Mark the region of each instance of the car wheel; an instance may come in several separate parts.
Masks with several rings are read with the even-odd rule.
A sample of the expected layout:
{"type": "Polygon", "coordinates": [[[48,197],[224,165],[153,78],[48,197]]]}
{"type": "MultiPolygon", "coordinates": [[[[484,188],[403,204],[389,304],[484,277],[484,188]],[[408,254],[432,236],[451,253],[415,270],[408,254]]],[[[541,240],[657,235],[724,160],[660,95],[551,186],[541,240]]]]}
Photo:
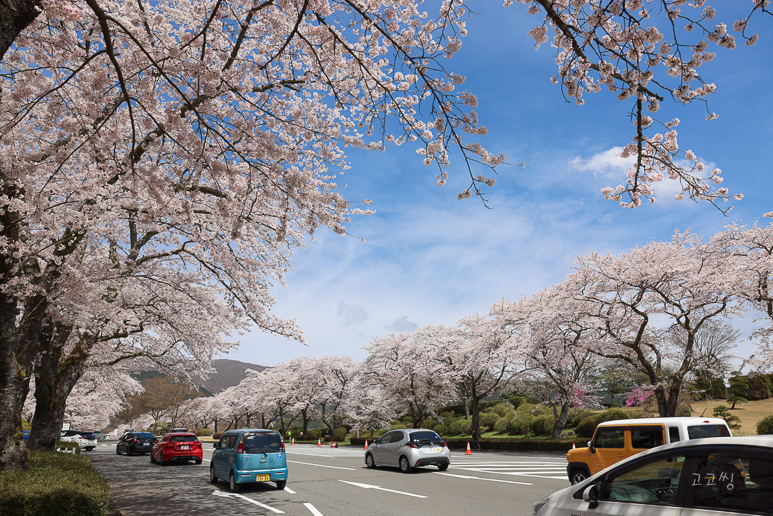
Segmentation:
{"type": "Polygon", "coordinates": [[[285,480],[278,480],[280,481],[276,481],[276,486],[278,490],[284,490],[286,486],[287,481],[285,480]]]}
{"type": "Polygon", "coordinates": [[[154,458],[152,451],[150,454],[150,463],[154,463],[157,461],[154,458]]]}
{"type": "Polygon", "coordinates": [[[235,493],[239,491],[239,484],[236,482],[235,477],[233,472],[231,472],[229,476],[229,488],[231,492],[235,493]]]}
{"type": "Polygon", "coordinates": [[[401,456],[399,462],[399,466],[401,471],[405,473],[406,473],[410,472],[412,468],[411,467],[409,462],[406,456],[401,456]]]}
{"type": "Polygon", "coordinates": [[[128,456],[132,456],[133,454],[133,453],[131,449],[127,449],[126,451],[126,455],[128,456]]]}
{"type": "Polygon", "coordinates": [[[85,449],[86,451],[90,451],[94,449],[94,447],[86,447],[85,449]]]}
{"type": "Polygon", "coordinates": [[[170,462],[166,460],[162,452],[159,459],[161,466],[167,466],[169,463],[170,462]]]}
{"type": "Polygon", "coordinates": [[[441,471],[445,471],[448,469],[449,465],[450,464],[447,463],[443,464],[438,464],[438,469],[441,471]]]}
{"type": "Polygon", "coordinates": [[[572,470],[571,469],[570,478],[570,484],[574,485],[583,481],[589,477],[587,471],[582,468],[577,468],[572,470]]]}
{"type": "Polygon", "coordinates": [[[215,473],[214,467],[212,464],[210,467],[210,481],[212,484],[216,484],[218,482],[218,478],[215,473]]]}
{"type": "Polygon", "coordinates": [[[120,455],[120,451],[117,445],[116,450],[116,454],[119,455],[120,455]]]}
{"type": "Polygon", "coordinates": [[[372,455],[373,454],[368,453],[366,456],[365,462],[367,467],[371,469],[375,468],[376,466],[375,461],[372,455]]]}

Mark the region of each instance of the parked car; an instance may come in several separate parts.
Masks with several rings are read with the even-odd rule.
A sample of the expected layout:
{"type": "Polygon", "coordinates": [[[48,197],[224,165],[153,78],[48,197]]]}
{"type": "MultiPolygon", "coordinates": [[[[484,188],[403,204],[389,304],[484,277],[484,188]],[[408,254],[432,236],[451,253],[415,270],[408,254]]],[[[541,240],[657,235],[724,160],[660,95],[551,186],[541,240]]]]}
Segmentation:
{"type": "Polygon", "coordinates": [[[587,447],[570,450],[567,454],[567,473],[571,483],[576,484],[607,467],[620,461],[625,458],[664,444],[692,439],[710,437],[728,437],[733,436],[724,419],[718,418],[683,417],[655,418],[615,420],[600,423],[587,447]]]}
{"type": "Polygon", "coordinates": [[[721,437],[681,441],[648,450],[620,461],[576,485],[564,489],[534,503],[532,513],[536,516],[580,514],[599,516],[628,514],[640,516],[719,516],[771,514],[773,506],[773,436],[747,436],[730,438],[721,437]]]}
{"type": "Polygon", "coordinates": [[[406,473],[415,467],[433,465],[437,466],[441,471],[445,471],[450,464],[451,455],[446,443],[435,431],[424,429],[392,430],[374,441],[365,452],[365,463],[368,468],[374,468],[378,466],[396,466],[406,473]]]}
{"type": "Polygon", "coordinates": [[[105,434],[99,431],[92,431],[91,434],[94,435],[97,440],[100,441],[104,440],[106,438],[105,434]]]}
{"type": "Polygon", "coordinates": [[[71,430],[61,431],[59,441],[70,442],[74,442],[78,444],[80,448],[89,451],[93,450],[97,445],[97,440],[95,436],[89,432],[71,430]]]}
{"type": "Polygon", "coordinates": [[[194,460],[196,464],[201,464],[203,456],[203,451],[202,444],[193,433],[166,433],[162,439],[154,444],[150,456],[150,462],[154,463],[158,462],[163,466],[172,461],[185,461],[194,460]]]}
{"type": "Polygon", "coordinates": [[[155,435],[149,432],[127,432],[119,440],[116,446],[116,454],[124,453],[129,456],[130,456],[136,453],[141,454],[151,452],[153,445],[158,441],[155,435]]]}
{"type": "Polygon", "coordinates": [[[215,445],[210,464],[210,483],[217,483],[219,479],[228,479],[229,487],[232,492],[238,492],[241,483],[258,482],[275,482],[277,489],[284,489],[287,483],[288,471],[286,460],[284,443],[279,432],[271,430],[259,429],[240,429],[225,432],[215,445]]]}

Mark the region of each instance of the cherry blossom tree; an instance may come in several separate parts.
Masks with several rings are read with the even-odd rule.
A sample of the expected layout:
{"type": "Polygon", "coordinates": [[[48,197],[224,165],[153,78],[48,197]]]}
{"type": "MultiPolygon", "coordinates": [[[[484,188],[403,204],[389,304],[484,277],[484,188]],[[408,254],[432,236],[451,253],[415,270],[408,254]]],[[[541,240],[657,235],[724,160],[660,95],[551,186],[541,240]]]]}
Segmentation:
{"type": "Polygon", "coordinates": [[[382,392],[381,397],[392,399],[411,416],[414,427],[419,429],[425,419],[435,412],[438,407],[456,399],[456,394],[449,380],[448,368],[439,359],[438,354],[444,352],[436,343],[445,333],[445,326],[430,326],[417,329],[413,334],[392,334],[383,338],[376,338],[365,348],[369,353],[363,365],[363,371],[373,383],[380,385],[382,392]]]}
{"type": "MultiPolygon", "coordinates": [[[[756,224],[749,228],[736,224],[731,225],[712,237],[712,242],[731,256],[731,273],[734,280],[733,291],[742,300],[756,313],[763,314],[767,324],[754,332],[751,338],[756,339],[759,344],[759,352],[747,360],[753,367],[763,370],[773,368],[773,350],[771,339],[773,332],[773,223],[768,225],[756,224]]],[[[773,217],[773,211],[765,216],[773,217]]]]}
{"type": "Polygon", "coordinates": [[[333,356],[326,356],[317,361],[319,384],[319,416],[324,425],[328,428],[331,435],[335,435],[335,430],[343,424],[347,417],[345,412],[346,402],[354,393],[354,387],[361,372],[360,365],[349,357],[333,356]]]}
{"type": "Polygon", "coordinates": [[[664,417],[675,415],[680,391],[686,375],[690,372],[695,359],[694,350],[696,335],[706,325],[723,317],[742,313],[737,304],[731,303],[732,272],[727,255],[711,244],[703,242],[693,234],[677,232],[670,242],[654,242],[623,254],[618,257],[594,253],[578,258],[576,271],[567,279],[567,286],[582,305],[580,313],[594,320],[597,334],[583,342],[587,349],[605,358],[627,362],[646,375],[655,393],[659,414],[664,417]]]}
{"type": "Polygon", "coordinates": [[[511,330],[516,335],[527,343],[524,358],[530,388],[552,409],[554,417],[553,439],[559,438],[566,425],[570,408],[575,407],[599,408],[597,397],[590,394],[592,388],[589,382],[589,375],[598,362],[598,357],[582,345],[583,340],[594,334],[595,325],[579,311],[577,304],[561,284],[541,290],[529,298],[524,298],[512,303],[502,302],[495,312],[511,330]]]}
{"type": "MultiPolygon", "coordinates": [[[[720,169],[709,170],[692,150],[680,148],[677,137],[678,118],[659,120],[654,118],[666,101],[682,104],[706,101],[718,88],[701,74],[700,67],[715,58],[715,51],[732,50],[737,46],[736,37],[727,30],[733,20],[713,20],[718,12],[703,0],[618,0],[606,2],[587,0],[515,0],[528,5],[528,14],[538,15],[537,26],[529,32],[537,48],[552,39],[551,46],[555,49],[558,72],[551,81],[561,86],[563,94],[580,105],[584,104],[583,94],[608,90],[630,106],[630,116],[634,123],[632,141],[626,145],[621,155],[635,159],[624,184],[600,189],[606,199],[619,202],[622,207],[633,208],[640,206],[643,200],[655,201],[653,185],[667,178],[680,182],[681,190],[675,197],[709,201],[725,213],[730,210],[720,208],[716,201],[743,198],[741,193],[731,194],[728,188],[720,186],[723,180],[720,169]]],[[[732,23],[733,30],[748,45],[754,45],[759,37],[751,31],[752,18],[764,13],[770,15],[769,0],[748,0],[748,15],[732,23]]],[[[706,120],[716,119],[718,115],[710,111],[707,103],[706,120]]],[[[509,6],[514,1],[506,0],[504,5],[509,6]]]]}
{"type": "MultiPolygon", "coordinates": [[[[382,149],[387,142],[418,144],[426,164],[438,166],[438,181],[444,184],[452,146],[467,163],[479,162],[486,170],[503,161],[463,134],[484,135],[474,110],[475,96],[456,89],[465,79],[444,69],[439,60],[458,51],[464,27],[462,1],[446,1],[436,15],[420,12],[412,0],[384,0],[367,4],[344,2],[133,2],[66,0],[46,3],[3,56],[0,78],[4,101],[0,110],[0,211],[3,290],[0,301],[0,403],[8,417],[0,425],[0,470],[26,467],[24,444],[15,436],[37,356],[49,357],[37,366],[38,392],[51,391],[48,400],[65,400],[96,347],[114,347],[116,360],[142,356],[158,361],[177,352],[203,362],[228,346],[221,335],[241,330],[249,321],[264,330],[302,340],[293,322],[270,316],[269,285],[282,282],[293,248],[321,225],[343,234],[348,216],[371,212],[351,206],[336,190],[336,173],[347,169],[344,147],[382,149]],[[394,134],[387,133],[386,116],[397,118],[394,134]]],[[[471,185],[458,196],[469,197],[494,181],[470,170],[471,185]]],[[[48,407],[47,421],[61,420],[64,403],[48,407]]],[[[52,437],[54,422],[39,431],[52,437]]]]}

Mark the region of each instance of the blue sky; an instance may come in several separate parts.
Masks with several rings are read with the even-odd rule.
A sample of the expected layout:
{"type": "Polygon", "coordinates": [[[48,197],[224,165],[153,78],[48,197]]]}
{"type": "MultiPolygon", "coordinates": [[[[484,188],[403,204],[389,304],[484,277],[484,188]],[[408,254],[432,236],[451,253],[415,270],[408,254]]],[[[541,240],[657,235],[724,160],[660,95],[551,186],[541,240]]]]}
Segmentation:
{"type": "MultiPolygon", "coordinates": [[[[454,58],[444,63],[447,68],[468,78],[463,87],[478,95],[480,119],[490,132],[481,142],[493,153],[505,152],[509,163],[526,162],[526,167],[500,166],[495,187],[486,189],[490,210],[474,198],[458,201],[456,195],[470,183],[460,159],[451,165],[447,186],[437,187],[434,167],[425,167],[410,143],[381,152],[348,152],[353,166],[339,181],[348,200],[372,199],[376,215],[354,219],[347,230],[364,241],[319,230],[307,248],[295,252],[295,268],[286,275],[288,289],[274,288],[276,315],[299,322],[309,346],[254,331],[239,338],[240,348],[224,357],[269,366],[300,356],[348,355],[360,361],[371,338],[394,332],[409,332],[425,324],[452,324],[468,314],[485,312],[497,299],[524,296],[563,279],[576,257],[595,250],[619,253],[654,240],[668,240],[676,228],[710,236],[735,220],[748,226],[773,209],[770,154],[773,149],[773,98],[766,93],[773,82],[773,38],[769,18],[757,18],[752,27],[762,36],[756,46],[732,50],[716,49],[717,58],[700,69],[706,80],[719,86],[708,105],[720,118],[706,122],[703,104],[684,106],[664,102],[657,118],[664,121],[680,117],[679,140],[682,149],[692,149],[705,163],[723,169],[724,186],[745,196],[727,217],[709,204],[673,200],[674,186],[665,181],[655,202],[630,211],[602,198],[600,188],[624,183],[626,165],[615,154],[635,132],[627,114],[632,106],[603,91],[585,96],[585,106],[565,103],[559,88],[548,81],[557,72],[552,48],[545,44],[538,52],[526,32],[538,23],[519,3],[506,10],[499,1],[468,21],[469,35],[454,58]]],[[[742,13],[736,12],[740,0],[718,0],[712,3],[728,26],[742,13]]],[[[753,346],[740,342],[737,353],[748,354],[753,346]]],[[[745,333],[752,324],[749,318],[736,324],[745,333]]]]}

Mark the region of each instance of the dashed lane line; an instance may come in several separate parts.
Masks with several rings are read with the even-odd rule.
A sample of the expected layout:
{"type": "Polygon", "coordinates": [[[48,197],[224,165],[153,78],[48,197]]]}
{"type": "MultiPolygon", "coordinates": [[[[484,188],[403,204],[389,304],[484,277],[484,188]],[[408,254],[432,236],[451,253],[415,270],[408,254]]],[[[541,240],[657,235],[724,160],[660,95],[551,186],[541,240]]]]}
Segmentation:
{"type": "Polygon", "coordinates": [[[304,503],[304,506],[311,512],[313,516],[323,516],[321,512],[314,507],[311,503],[304,503]]]}
{"type": "Polygon", "coordinates": [[[436,472],[435,474],[443,475],[448,476],[465,479],[479,480],[503,483],[522,485],[534,485],[531,483],[521,482],[504,480],[479,477],[451,474],[452,473],[436,472]]]}
{"type": "Polygon", "coordinates": [[[356,469],[337,466],[324,465],[320,464],[308,463],[296,461],[287,460],[288,463],[293,463],[306,465],[322,467],[324,468],[339,469],[353,471],[357,471],[356,469]]]}
{"type": "Polygon", "coordinates": [[[296,492],[287,487],[285,487],[284,490],[285,491],[289,493],[290,494],[296,494],[296,492]]]}
{"type": "Polygon", "coordinates": [[[236,493],[225,493],[218,490],[214,490],[212,494],[216,496],[225,497],[233,497],[242,499],[250,503],[254,504],[278,514],[284,514],[284,512],[278,509],[277,509],[253,499],[236,493]]]}

